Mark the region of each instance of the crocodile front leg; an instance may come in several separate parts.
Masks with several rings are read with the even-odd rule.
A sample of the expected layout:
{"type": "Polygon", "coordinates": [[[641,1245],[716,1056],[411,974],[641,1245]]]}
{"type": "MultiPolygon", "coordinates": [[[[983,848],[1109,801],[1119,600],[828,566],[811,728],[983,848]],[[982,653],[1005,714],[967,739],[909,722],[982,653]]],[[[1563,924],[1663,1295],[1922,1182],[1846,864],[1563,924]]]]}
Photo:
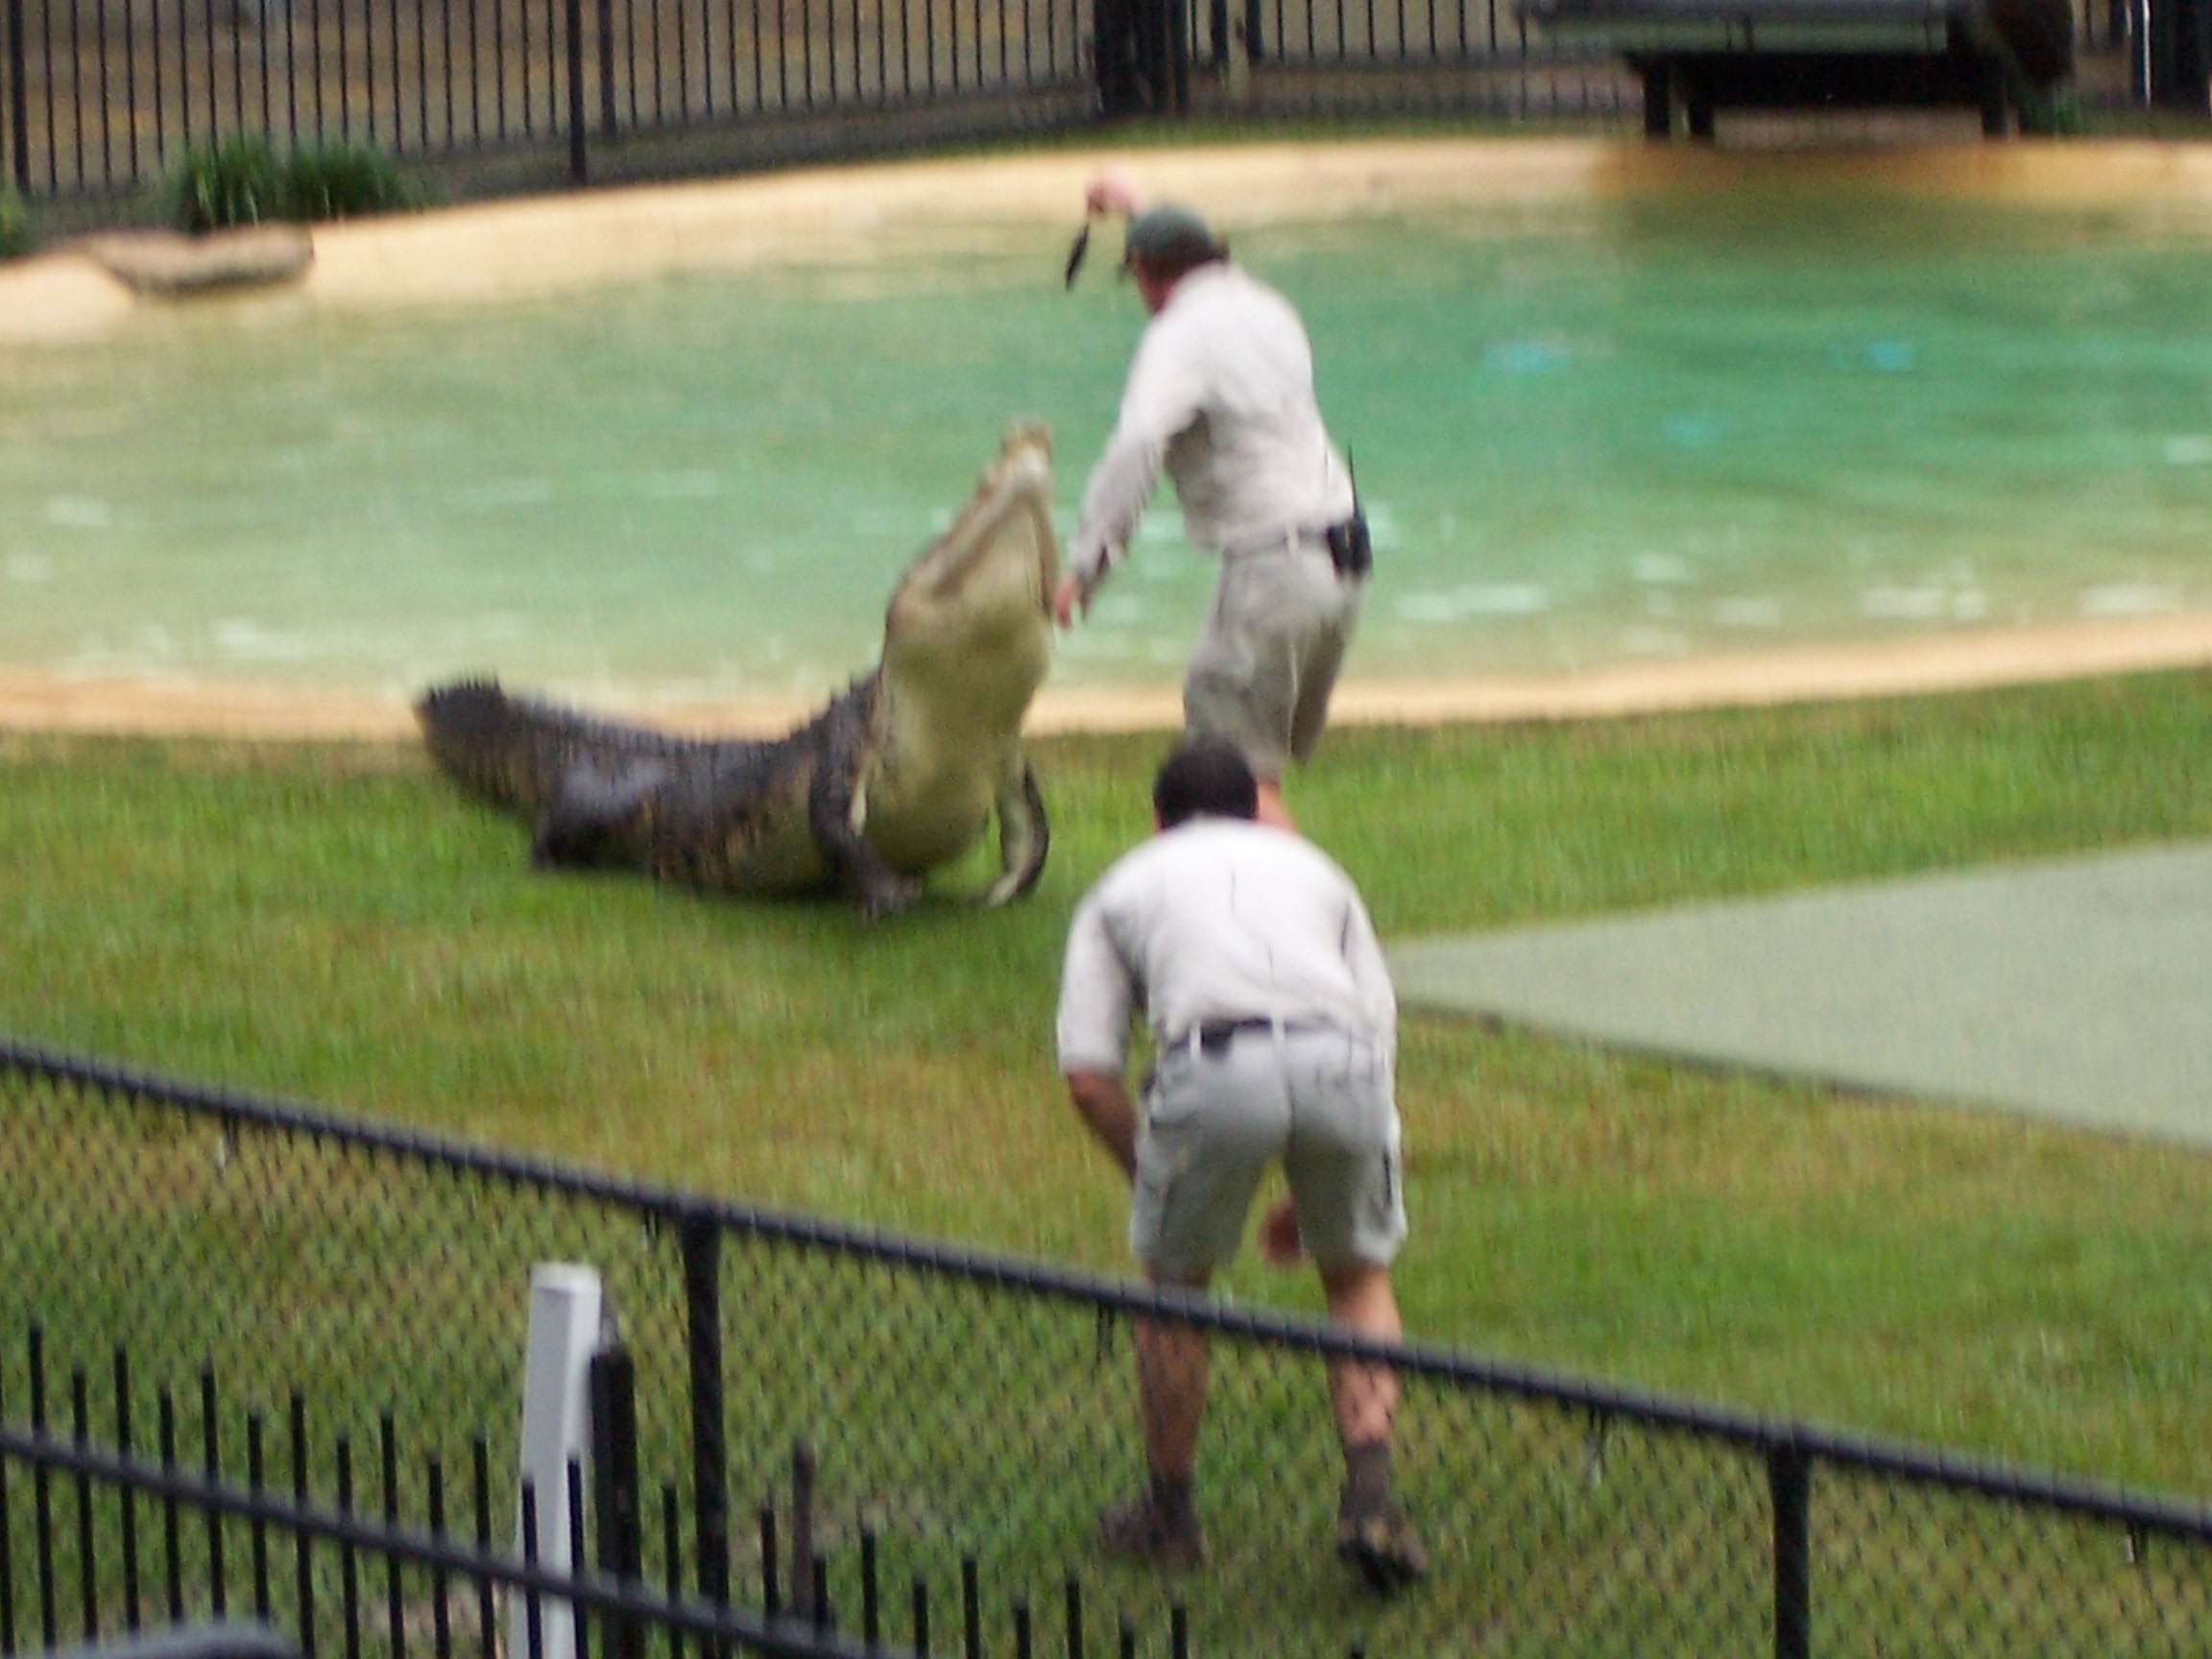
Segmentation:
{"type": "Polygon", "coordinates": [[[894,870],[865,838],[866,796],[860,781],[867,721],[847,714],[829,723],[808,791],[808,816],[811,831],[837,886],[857,893],[865,921],[871,923],[917,903],[923,891],[923,879],[894,870]]]}
{"type": "Polygon", "coordinates": [[[1017,744],[1010,752],[997,790],[995,805],[998,822],[1002,874],[983,892],[982,903],[994,907],[1029,894],[1040,879],[1049,848],[1049,828],[1045,805],[1033,770],[1017,744]]]}

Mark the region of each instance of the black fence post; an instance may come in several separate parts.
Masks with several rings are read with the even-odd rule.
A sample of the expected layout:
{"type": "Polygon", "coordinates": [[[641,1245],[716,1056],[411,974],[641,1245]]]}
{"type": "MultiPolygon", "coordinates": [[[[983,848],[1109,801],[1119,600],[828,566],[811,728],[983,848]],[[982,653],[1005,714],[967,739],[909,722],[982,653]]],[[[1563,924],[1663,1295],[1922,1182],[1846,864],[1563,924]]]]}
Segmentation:
{"type": "Polygon", "coordinates": [[[814,1571],[818,1560],[814,1539],[814,1514],[817,1463],[812,1448],[804,1438],[794,1439],[791,1454],[791,1508],[790,1578],[794,1618],[806,1623],[816,1619],[821,1609],[816,1598],[814,1571]]]}
{"type": "MultiPolygon", "coordinates": [[[[1136,0],[1095,0],[1094,11],[1093,62],[1101,114],[1111,117],[1142,112],[1145,106],[1137,26],[1136,0]]],[[[10,0],[11,5],[19,5],[21,0],[10,0]]]]}
{"type": "Polygon", "coordinates": [[[571,184],[582,185],[587,181],[588,161],[585,113],[586,104],[582,0],[565,0],[565,56],[566,60],[569,176],[571,184]]]}
{"type": "MultiPolygon", "coordinates": [[[[54,1551],[52,1477],[45,1465],[38,1464],[32,1471],[34,1538],[40,1630],[44,1647],[50,1649],[60,1647],[59,1583],[54,1551]]],[[[45,1359],[42,1329],[35,1325],[29,1332],[28,1351],[30,1423],[35,1432],[43,1433],[47,1428],[45,1359]]]]}
{"type": "Polygon", "coordinates": [[[13,179],[18,193],[28,196],[30,191],[28,96],[22,0],[6,0],[9,128],[13,179]]]}
{"type": "Polygon", "coordinates": [[[683,1222],[682,1238],[687,1326],[696,1539],[698,1555],[697,1589],[702,1598],[720,1605],[729,1604],[730,1537],[719,1268],[720,1230],[710,1218],[689,1217],[683,1222]]]}
{"type": "Polygon", "coordinates": [[[1189,109],[1191,44],[1186,0],[1096,0],[1094,11],[1094,65],[1103,115],[1185,113],[1189,109]]]}
{"type": "MultiPolygon", "coordinates": [[[[628,1585],[639,1582],[643,1574],[642,1505],[638,1462],[635,1363],[627,1350],[617,1343],[600,1351],[590,1361],[589,1380],[595,1518],[600,1570],[628,1585]]],[[[643,1659],[644,1628],[634,1619],[618,1616],[613,1623],[605,1650],[608,1659],[643,1659]]]]}
{"type": "Polygon", "coordinates": [[[599,86],[602,136],[612,142],[617,132],[617,113],[615,77],[615,49],[613,0],[596,0],[600,79],[599,86]]]}
{"type": "Polygon", "coordinates": [[[2212,19],[2207,0],[2147,0],[2149,93],[2152,104],[2201,115],[2212,108],[2212,19]]]}
{"type": "Polygon", "coordinates": [[[1161,21],[1166,32],[1166,49],[1168,63],[1167,83],[1171,112],[1178,115],[1189,114],[1190,106],[1191,37],[1190,13],[1183,0],[1164,0],[1161,21]]]}
{"type": "Polygon", "coordinates": [[[1785,1443],[1767,1449],[1767,1471],[1773,1516],[1772,1552],[1773,1562],[1774,1650],[1777,1659],[1807,1659],[1810,1652],[1810,1457],[1795,1445],[1785,1443]]]}

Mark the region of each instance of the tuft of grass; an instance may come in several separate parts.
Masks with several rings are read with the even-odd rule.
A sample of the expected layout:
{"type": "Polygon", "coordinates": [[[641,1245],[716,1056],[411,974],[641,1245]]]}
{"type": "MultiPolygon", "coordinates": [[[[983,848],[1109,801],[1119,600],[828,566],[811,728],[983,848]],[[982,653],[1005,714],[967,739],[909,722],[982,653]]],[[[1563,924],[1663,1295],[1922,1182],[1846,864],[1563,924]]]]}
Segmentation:
{"type": "Polygon", "coordinates": [[[0,259],[12,258],[29,252],[36,243],[29,211],[20,195],[12,184],[0,182],[0,259]]]}
{"type": "Polygon", "coordinates": [[[262,137],[241,134],[217,140],[209,146],[189,148],[178,166],[171,184],[171,218],[180,229],[196,234],[284,218],[285,190],[280,159],[274,148],[262,137]]]}
{"type": "Polygon", "coordinates": [[[304,146],[290,153],[284,168],[288,217],[304,222],[328,221],[421,208],[427,201],[423,187],[383,152],[364,143],[333,142],[304,146]]]}
{"type": "Polygon", "coordinates": [[[421,207],[425,200],[423,190],[386,154],[365,143],[312,144],[282,153],[262,137],[238,133],[187,151],[169,182],[170,218],[179,228],[194,234],[273,221],[315,222],[421,207]]]}
{"type": "MultiPolygon", "coordinates": [[[[1074,902],[1110,860],[1148,830],[1145,787],[1165,736],[1056,737],[1034,746],[1053,822],[1054,858],[1029,902],[986,914],[964,903],[986,860],[943,878],[921,911],[870,930],[850,906],[708,900],[620,875],[542,877],[526,869],[522,830],[456,798],[408,748],[0,736],[0,1028],[31,1040],[885,1228],[1118,1269],[1126,1195],[1068,1108],[1049,1046],[1062,939],[1074,902]]],[[[1451,1019],[1408,1016],[1400,1046],[1412,1233],[1397,1280],[1414,1335],[1727,1402],[2183,1492],[2212,1492],[2212,1446],[2196,1428],[2212,1373],[2212,1160],[2188,1149],[2054,1128],[1993,1114],[1672,1065],[1451,1019]]],[[[1387,938],[2212,834],[2212,675],[2181,673],[1918,699],[1577,723],[1338,730],[1291,792],[1303,827],[1358,878],[1387,938]]],[[[1223,1287],[1238,1298],[1311,1310],[1310,1286],[1240,1262],[1223,1287]]]]}

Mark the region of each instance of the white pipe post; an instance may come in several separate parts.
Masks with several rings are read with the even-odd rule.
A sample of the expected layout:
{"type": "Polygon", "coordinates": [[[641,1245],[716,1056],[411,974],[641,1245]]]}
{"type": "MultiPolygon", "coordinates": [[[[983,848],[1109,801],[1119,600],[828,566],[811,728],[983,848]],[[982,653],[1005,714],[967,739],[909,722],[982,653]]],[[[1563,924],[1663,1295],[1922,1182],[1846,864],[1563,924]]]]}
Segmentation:
{"type": "MultiPolygon", "coordinates": [[[[520,1479],[529,1482],[535,1493],[537,1562],[547,1572],[567,1573],[582,1540],[571,1540],[567,1472],[572,1461],[582,1467],[589,1453],[589,1377],[590,1361],[601,1345],[603,1293],[600,1276],[590,1266],[542,1262],[533,1267],[526,1345],[520,1450],[520,1479]]],[[[567,1601],[545,1599],[540,1605],[540,1645],[534,1657],[530,1643],[528,1596],[517,1595],[511,1605],[509,1653],[517,1659],[575,1659],[574,1608],[567,1601]]],[[[521,1541],[518,1488],[517,1539],[521,1541]]]]}

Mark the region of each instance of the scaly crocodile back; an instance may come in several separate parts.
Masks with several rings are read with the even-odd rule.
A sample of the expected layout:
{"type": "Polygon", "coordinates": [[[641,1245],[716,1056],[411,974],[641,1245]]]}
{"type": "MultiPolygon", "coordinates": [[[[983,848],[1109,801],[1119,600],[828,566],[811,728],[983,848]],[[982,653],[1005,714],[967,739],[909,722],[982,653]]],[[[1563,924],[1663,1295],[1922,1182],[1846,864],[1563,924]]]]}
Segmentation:
{"type": "Polygon", "coordinates": [[[545,703],[509,696],[493,680],[466,680],[431,689],[417,705],[416,713],[434,762],[466,792],[528,820],[543,809],[568,770],[582,761],[606,776],[619,773],[636,761],[655,759],[678,762],[721,745],[593,719],[545,703]]]}

